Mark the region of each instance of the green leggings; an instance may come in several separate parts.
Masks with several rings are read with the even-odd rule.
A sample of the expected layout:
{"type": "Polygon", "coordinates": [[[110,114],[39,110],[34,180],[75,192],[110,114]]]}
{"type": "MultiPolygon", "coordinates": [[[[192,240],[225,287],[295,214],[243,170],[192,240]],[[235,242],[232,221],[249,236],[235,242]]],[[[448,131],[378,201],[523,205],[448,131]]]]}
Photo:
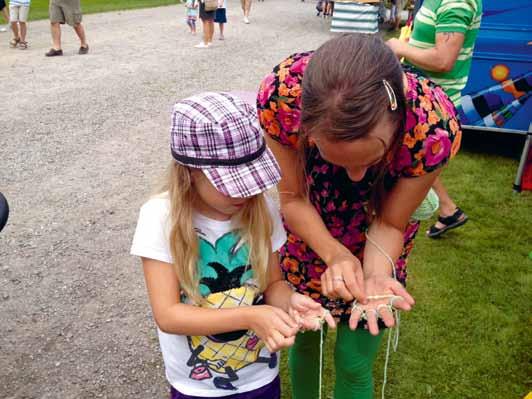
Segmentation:
{"type": "MultiPolygon", "coordinates": [[[[335,358],[336,380],[333,399],[373,399],[373,380],[372,373],[373,365],[382,337],[382,332],[377,336],[373,336],[366,330],[350,330],[347,323],[342,322],[337,325],[337,336],[334,360],[335,358]]],[[[319,355],[320,331],[314,332],[309,331],[297,335],[295,343],[289,350],[289,364],[292,386],[292,399],[318,399],[319,355]]],[[[324,335],[324,342],[326,335],[326,329],[324,335]]],[[[323,394],[324,399],[328,396],[323,394]]]]}

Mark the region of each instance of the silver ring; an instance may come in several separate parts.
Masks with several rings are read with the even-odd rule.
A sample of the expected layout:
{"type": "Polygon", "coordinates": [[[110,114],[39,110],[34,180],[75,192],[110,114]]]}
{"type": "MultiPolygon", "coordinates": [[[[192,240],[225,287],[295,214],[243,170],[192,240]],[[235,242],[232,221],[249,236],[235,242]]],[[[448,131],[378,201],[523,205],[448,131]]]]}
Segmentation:
{"type": "Polygon", "coordinates": [[[339,281],[343,282],[345,281],[343,277],[344,276],[336,276],[332,278],[334,282],[335,281],[339,281]]]}

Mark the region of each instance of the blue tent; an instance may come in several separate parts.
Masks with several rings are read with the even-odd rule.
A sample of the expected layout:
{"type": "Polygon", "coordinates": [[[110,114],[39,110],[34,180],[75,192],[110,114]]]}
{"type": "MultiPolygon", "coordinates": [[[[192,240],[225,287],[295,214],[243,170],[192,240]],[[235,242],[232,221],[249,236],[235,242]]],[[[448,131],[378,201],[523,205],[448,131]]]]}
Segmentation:
{"type": "Polygon", "coordinates": [[[473,60],[468,82],[462,93],[461,108],[460,112],[462,123],[468,128],[483,130],[494,130],[503,133],[527,134],[520,166],[514,187],[519,191],[522,172],[532,140],[532,92],[532,0],[484,0],[482,21],[473,56],[473,60]]]}

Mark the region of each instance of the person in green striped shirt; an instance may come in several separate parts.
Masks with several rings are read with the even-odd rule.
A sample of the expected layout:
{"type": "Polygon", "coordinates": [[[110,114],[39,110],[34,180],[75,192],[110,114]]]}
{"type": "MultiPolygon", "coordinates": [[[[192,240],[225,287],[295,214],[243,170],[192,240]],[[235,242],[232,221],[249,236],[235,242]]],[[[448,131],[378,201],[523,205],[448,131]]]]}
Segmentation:
{"type": "MultiPolygon", "coordinates": [[[[397,56],[420,69],[428,75],[430,79],[441,86],[453,102],[456,107],[460,106],[461,91],[466,85],[471,65],[473,51],[481,20],[482,12],[482,0],[425,0],[415,17],[412,35],[408,42],[404,42],[397,39],[390,39],[387,43],[397,56]]],[[[438,220],[427,232],[428,236],[433,238],[439,236],[448,230],[463,225],[467,220],[467,215],[456,205],[439,178],[432,185],[439,197],[440,205],[440,212],[438,220]]]]}

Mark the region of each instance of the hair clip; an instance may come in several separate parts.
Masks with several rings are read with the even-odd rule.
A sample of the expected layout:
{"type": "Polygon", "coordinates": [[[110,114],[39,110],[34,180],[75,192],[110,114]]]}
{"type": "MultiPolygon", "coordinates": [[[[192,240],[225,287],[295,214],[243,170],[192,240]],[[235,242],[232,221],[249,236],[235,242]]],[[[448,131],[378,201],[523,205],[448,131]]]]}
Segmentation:
{"type": "Polygon", "coordinates": [[[384,79],[382,81],[390,101],[390,109],[393,111],[397,110],[398,107],[397,100],[395,93],[392,87],[388,81],[384,79]]]}

